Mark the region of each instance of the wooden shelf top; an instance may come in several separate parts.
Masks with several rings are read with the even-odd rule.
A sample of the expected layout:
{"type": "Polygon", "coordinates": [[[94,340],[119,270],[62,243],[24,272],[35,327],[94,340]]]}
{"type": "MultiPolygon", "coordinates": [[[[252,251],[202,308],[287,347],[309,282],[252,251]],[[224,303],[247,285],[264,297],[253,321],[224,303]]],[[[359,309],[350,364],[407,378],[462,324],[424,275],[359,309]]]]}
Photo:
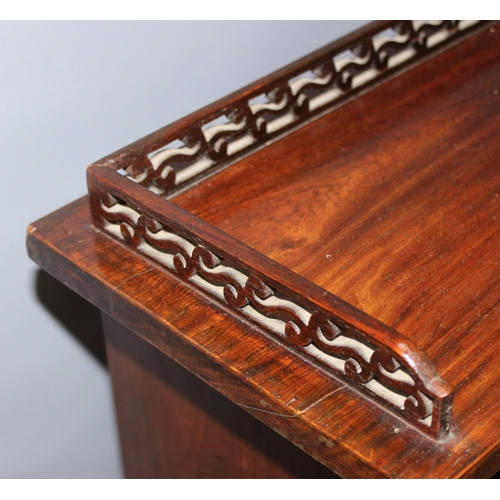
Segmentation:
{"type": "MultiPolygon", "coordinates": [[[[380,51],[350,70],[380,71],[380,81],[347,99],[332,109],[319,113],[265,142],[253,109],[256,127],[250,128],[249,97],[274,83],[271,78],[195,114],[197,131],[188,117],[89,167],[89,199],[83,198],[32,225],[27,239],[31,257],[39,264],[106,312],[339,474],[348,477],[488,477],[500,469],[500,403],[495,393],[500,381],[500,251],[500,26],[483,25],[459,42],[454,39],[458,25],[446,25],[451,44],[399,72],[383,67],[380,51]],[[364,391],[370,375],[403,398],[394,414],[364,391]],[[245,122],[249,128],[242,140],[253,140],[256,148],[230,160],[223,156],[245,122]],[[308,359],[310,341],[315,347],[348,361],[329,373],[327,364],[308,359]],[[226,109],[230,122],[207,133],[202,127],[221,111],[226,109]],[[183,187],[179,180],[191,166],[213,168],[183,187]],[[160,149],[182,131],[188,131],[183,144],[167,151],[160,149]],[[346,353],[353,345],[371,359],[352,363],[346,353]],[[308,338],[302,344],[289,334],[296,325],[308,338]],[[343,341],[340,347],[324,336],[328,328],[343,341]],[[252,305],[264,318],[256,322],[246,312],[252,305]],[[284,325],[284,334],[273,335],[273,321],[284,325]],[[454,400],[450,431],[448,412],[453,388],[454,400]]],[[[292,65],[275,74],[288,85],[288,97],[273,95],[266,112],[294,97],[294,108],[282,116],[302,117],[305,107],[286,72],[303,70],[292,65]]],[[[360,29],[359,38],[345,39],[360,60],[365,56],[365,41],[386,26],[377,24],[360,29]]],[[[417,43],[420,31],[407,24],[390,26],[399,31],[399,50],[417,43]]],[[[315,58],[331,57],[327,50],[305,59],[320,80],[332,75],[315,58]]],[[[422,25],[427,36],[435,36],[440,25],[422,25]]],[[[336,85],[342,87],[343,70],[335,73],[336,85]]],[[[327,49],[340,52],[342,44],[327,49]]]]}
{"type": "Polygon", "coordinates": [[[475,336],[488,325],[479,325],[483,316],[494,307],[500,293],[500,168],[500,141],[495,139],[500,135],[500,31],[486,30],[279,140],[171,199],[174,203],[408,336],[425,351],[443,348],[443,336],[450,341],[473,330],[475,336]]]}

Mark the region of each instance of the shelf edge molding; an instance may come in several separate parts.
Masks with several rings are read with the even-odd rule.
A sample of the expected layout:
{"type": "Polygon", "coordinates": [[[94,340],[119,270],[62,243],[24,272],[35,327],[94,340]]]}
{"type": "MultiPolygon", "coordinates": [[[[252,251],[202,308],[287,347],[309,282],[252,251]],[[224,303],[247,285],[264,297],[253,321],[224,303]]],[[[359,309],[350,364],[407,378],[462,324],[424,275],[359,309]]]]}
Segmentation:
{"type": "Polygon", "coordinates": [[[356,388],[383,407],[435,439],[444,438],[450,431],[453,396],[453,388],[440,377],[430,359],[408,339],[398,332],[375,319],[179,207],[121,176],[106,167],[90,166],[87,173],[90,205],[93,223],[99,229],[136,252],[153,261],[188,285],[207,295],[225,308],[249,321],[281,343],[291,348],[327,373],[356,388]]]}

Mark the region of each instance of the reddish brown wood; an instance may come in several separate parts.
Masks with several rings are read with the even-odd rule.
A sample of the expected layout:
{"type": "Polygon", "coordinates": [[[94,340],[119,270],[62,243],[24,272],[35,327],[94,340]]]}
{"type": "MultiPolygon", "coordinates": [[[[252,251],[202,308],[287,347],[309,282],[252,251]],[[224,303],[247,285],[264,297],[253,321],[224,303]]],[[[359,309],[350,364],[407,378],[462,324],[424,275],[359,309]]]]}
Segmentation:
{"type": "Polygon", "coordinates": [[[415,426],[433,436],[443,437],[449,432],[452,397],[452,387],[440,378],[431,361],[406,338],[322,289],[294,274],[222,232],[180,209],[168,201],[119,176],[109,169],[95,166],[89,168],[88,175],[91,208],[95,226],[109,232],[110,223],[115,225],[117,237],[138,252],[142,241],[150,248],[163,250],[155,260],[161,264],[165,255],[174,255],[174,265],[166,268],[186,281],[194,276],[221,287],[225,296],[218,299],[238,314],[244,314],[244,307],[249,304],[267,317],[285,322],[284,339],[279,332],[257,323],[280,340],[362,390],[392,411],[398,412],[415,426]],[[403,395],[403,409],[371,391],[368,383],[375,380],[388,390],[403,395]],[[289,306],[264,305],[276,296],[293,306],[300,306],[312,314],[308,320],[303,320],[289,306]],[[177,241],[165,242],[160,231],[167,231],[195,246],[193,251],[177,241]],[[396,380],[385,374],[397,371],[407,374],[409,381],[396,380]],[[324,357],[345,360],[345,367],[332,367],[324,357]],[[242,281],[235,280],[226,272],[227,266],[242,273],[242,281]],[[314,356],[307,350],[311,345],[320,349],[323,357],[314,356]],[[371,352],[365,356],[357,346],[369,347],[371,352]],[[333,339],[342,340],[344,344],[333,344],[333,339]],[[425,418],[431,419],[429,423],[423,423],[425,418]],[[358,343],[354,349],[353,341],[358,343]]]}
{"type": "MultiPolygon", "coordinates": [[[[459,423],[450,438],[442,442],[432,440],[304,360],[262,333],[255,334],[256,328],[148,261],[93,227],[86,197],[30,225],[28,236],[28,249],[31,257],[48,272],[192,372],[234,402],[343,477],[487,477],[500,469],[499,449],[500,439],[491,418],[498,414],[495,391],[480,394],[460,407],[459,423]]],[[[497,372],[492,369],[483,372],[489,383],[495,384],[497,372]]]]}
{"type": "Polygon", "coordinates": [[[376,86],[400,71],[456,42],[484,25],[484,20],[470,26],[467,21],[375,21],[300,59],[238,91],[207,106],[102,159],[94,164],[126,172],[135,182],[167,195],[178,192],[306,122],[311,119],[376,86]],[[193,173],[186,173],[198,159],[211,163],[193,173]],[[208,128],[220,120],[230,129],[213,129],[207,136],[208,128]],[[236,147],[235,142],[244,138],[246,142],[236,147]],[[297,86],[297,79],[311,79],[297,86]],[[350,61],[342,62],[347,56],[355,58],[350,61]],[[285,123],[277,125],[277,119],[284,119],[285,123]],[[265,107],[253,108],[256,103],[265,107]]]}
{"type": "MultiPolygon", "coordinates": [[[[144,156],[187,127],[199,127],[191,117],[140,141],[88,170],[96,228],[92,226],[87,199],[82,199],[32,225],[27,242],[33,259],[129,329],[331,469],[345,477],[488,477],[500,468],[500,404],[495,395],[500,376],[497,360],[500,350],[498,292],[500,286],[498,269],[500,176],[498,172],[500,117],[499,27],[490,25],[464,40],[316,120],[299,122],[304,126],[261,148],[196,186],[169,201],[101,166],[126,167],[135,159],[133,174],[150,167],[144,156]],[[110,208],[109,192],[143,214],[137,230],[143,240],[158,229],[152,218],[191,240],[195,247],[204,247],[246,269],[287,297],[333,312],[344,323],[374,337],[397,353],[403,338],[390,328],[396,328],[412,341],[407,343],[411,353],[425,352],[442,377],[456,387],[451,433],[441,441],[429,438],[336,376],[269,336],[266,331],[200,289],[181,272],[173,273],[137,252],[133,223],[122,227],[122,243],[106,235],[99,198],[110,208]]],[[[224,105],[238,101],[238,94],[199,112],[203,124],[224,105]]],[[[260,87],[253,86],[241,92],[244,100],[260,87]]],[[[214,153],[218,168],[231,163],[214,153]]]]}
{"type": "MultiPolygon", "coordinates": [[[[500,171],[498,167],[500,123],[500,32],[494,26],[478,34],[276,143],[258,152],[200,186],[173,199],[180,206],[399,331],[429,355],[441,376],[458,390],[454,408],[454,426],[477,427],[467,416],[469,401],[493,390],[493,380],[484,375],[497,364],[500,278],[498,251],[500,244],[500,171]],[[274,168],[286,152],[286,168],[274,168]],[[249,169],[258,183],[246,182],[249,169]]],[[[483,415],[496,428],[496,418],[485,408],[483,415]]]]}
{"type": "MultiPolygon", "coordinates": [[[[202,264],[197,262],[202,253],[213,268],[217,267],[208,279],[217,275],[217,285],[224,285],[224,301],[238,311],[250,301],[253,307],[259,307],[261,299],[280,293],[313,315],[308,322],[288,309],[268,308],[263,312],[286,323],[285,333],[275,332],[308,356],[314,347],[321,351],[316,357],[318,362],[325,364],[336,354],[342,365],[326,367],[333,369],[393,411],[397,411],[420,429],[437,437],[444,437],[450,430],[452,405],[452,387],[441,379],[424,353],[394,330],[373,321],[335,298],[324,294],[329,287],[317,288],[286,271],[293,263],[280,268],[257,253],[249,253],[236,241],[179,211],[160,198],[158,194],[169,195],[230,163],[279,135],[385,80],[398,71],[477,29],[481,22],[470,28],[460,22],[448,21],[433,23],[408,22],[375,23],[297,62],[243,90],[160,131],[97,163],[88,171],[89,189],[96,225],[102,228],[109,222],[120,224],[121,233],[117,235],[135,248],[142,241],[171,253],[181,252],[174,270],[188,280],[193,273],[205,278],[202,264]],[[194,256],[176,244],[155,241],[151,234],[161,229],[175,232],[197,246],[194,256]],[[226,274],[223,279],[219,261],[223,257],[229,266],[238,265],[249,280],[239,285],[226,274]],[[117,200],[144,215],[137,221],[121,213],[110,213],[105,207],[119,207],[117,200]],[[252,106],[252,97],[267,95],[269,101],[260,111],[252,106]],[[126,171],[134,183],[125,181],[112,171],[107,171],[102,165],[126,171]],[[364,355],[352,348],[352,340],[368,345],[371,354],[364,355]],[[222,115],[229,119],[229,123],[219,129],[206,127],[222,115]],[[238,141],[247,139],[251,142],[234,153],[229,151],[238,141]],[[357,58],[344,64],[338,60],[346,51],[357,58]],[[320,105],[314,103],[335,91],[337,96],[320,105]],[[296,78],[306,76],[306,70],[313,73],[298,88],[296,78]],[[404,399],[398,401],[384,395],[386,389],[404,399]],[[346,337],[349,346],[333,345],[334,339],[342,340],[346,337]],[[287,124],[274,130],[273,125],[284,118],[287,124]],[[169,145],[173,139],[181,139],[183,144],[176,146],[169,145]],[[406,380],[386,375],[404,373],[406,380]],[[374,382],[383,386],[382,391],[373,386],[374,382]],[[390,41],[379,39],[388,34],[390,41]]],[[[282,203],[279,199],[269,205],[274,207],[271,224],[293,224],[292,234],[275,231],[274,249],[281,254],[283,244],[297,236],[294,232],[301,222],[288,217],[287,212],[295,205],[287,200],[283,211],[278,209],[282,203]]],[[[325,147],[298,143],[293,133],[290,140],[299,147],[298,155],[305,157],[309,148],[325,150],[322,161],[330,171],[335,172],[327,160],[340,147],[326,135],[316,133],[318,143],[328,142],[335,145],[325,147]]],[[[241,189],[246,194],[247,181],[241,179],[228,187],[236,197],[226,196],[227,204],[221,211],[218,199],[210,209],[222,217],[243,199],[247,205],[253,201],[239,195],[241,189]]],[[[297,184],[302,182],[295,171],[297,149],[279,144],[272,148],[281,159],[285,150],[291,164],[277,169],[297,184]]],[[[325,237],[310,231],[315,241],[321,244],[309,250],[310,264],[318,271],[318,257],[323,258],[325,237]]],[[[270,217],[267,213],[258,215],[258,228],[270,217]]],[[[255,231],[250,228],[247,235],[236,238],[246,242],[255,231]]],[[[301,249],[298,255],[301,266],[308,265],[301,249]]],[[[315,194],[300,187],[295,194],[315,194]]],[[[308,212],[314,205],[306,202],[301,204],[308,212]]],[[[237,216],[237,228],[247,228],[237,216]]],[[[328,282],[333,280],[331,274],[322,273],[328,282]]],[[[243,175],[248,176],[252,169],[246,166],[243,175]]],[[[258,230],[259,238],[268,232],[258,230]]],[[[308,165],[299,159],[300,168],[308,165]]],[[[324,180],[322,171],[316,178],[324,180]]]]}
{"type": "Polygon", "coordinates": [[[125,473],[128,478],[334,478],[335,474],[240,408],[135,334],[106,315],[103,315],[108,363],[112,381],[125,473]]]}
{"type": "Polygon", "coordinates": [[[498,230],[500,171],[498,167],[500,118],[500,30],[492,27],[403,74],[236,164],[208,181],[171,200],[186,210],[385,323],[399,330],[427,352],[442,338],[442,330],[459,330],[463,320],[472,327],[476,317],[480,318],[496,303],[494,289],[500,279],[498,253],[500,234],[498,230]],[[466,268],[474,278],[460,287],[466,268]],[[474,306],[480,300],[480,310],[474,306]]]}

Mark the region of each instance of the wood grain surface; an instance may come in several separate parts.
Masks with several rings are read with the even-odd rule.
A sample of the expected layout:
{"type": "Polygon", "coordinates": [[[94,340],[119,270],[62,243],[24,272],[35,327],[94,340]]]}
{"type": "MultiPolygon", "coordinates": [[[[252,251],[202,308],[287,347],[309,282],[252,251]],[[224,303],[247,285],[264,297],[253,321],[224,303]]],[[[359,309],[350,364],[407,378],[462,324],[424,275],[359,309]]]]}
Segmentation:
{"type": "MultiPolygon", "coordinates": [[[[146,260],[92,226],[88,204],[85,197],[32,224],[28,233],[28,247],[31,258],[50,273],[112,317],[188,369],[224,395],[342,477],[490,477],[500,468],[500,442],[494,421],[498,416],[495,393],[476,394],[466,404],[461,403],[457,417],[459,424],[447,441],[436,442],[368,400],[361,394],[311,364],[211,299],[181,282],[150,261],[146,260]]],[[[499,380],[493,369],[483,374],[493,386],[499,380]]],[[[479,347],[477,356],[488,356],[486,342],[479,347]]],[[[469,394],[474,394],[474,382],[478,378],[467,379],[469,394]]],[[[459,347],[454,355],[461,355],[459,347]]]]}
{"type": "Polygon", "coordinates": [[[404,336],[294,273],[168,201],[126,179],[105,167],[92,166],[88,170],[89,201],[94,225],[141,255],[152,260],[190,285],[210,294],[236,314],[251,321],[282,342],[364,392],[392,412],[397,412],[418,428],[436,438],[445,437],[450,430],[453,388],[441,379],[430,359],[404,336]],[[384,387],[382,391],[372,390],[372,382],[384,387]],[[302,317],[296,313],[299,306],[303,310],[302,317]],[[248,315],[249,303],[255,314],[248,315]],[[234,278],[235,269],[240,273],[239,278],[234,278]],[[268,320],[279,320],[278,326],[268,320]],[[310,314],[309,320],[303,314],[310,314]]]}
{"type": "Polygon", "coordinates": [[[441,376],[457,388],[454,413],[456,431],[478,432],[478,420],[495,431],[500,425],[498,403],[485,402],[495,389],[500,341],[500,254],[500,159],[500,29],[491,27],[260,151],[172,200],[182,207],[392,327],[414,341],[433,360],[441,376]],[[476,414],[468,411],[472,400],[481,408],[476,414]]]}
{"type": "MultiPolygon", "coordinates": [[[[365,198],[360,199],[359,181],[382,175],[386,187],[409,175],[402,167],[394,168],[387,180],[379,169],[374,172],[347,167],[353,178],[341,196],[348,196],[345,212],[338,208],[333,217],[330,193],[336,190],[339,165],[330,161],[342,149],[342,134],[333,142],[332,133],[337,106],[369,90],[374,91],[387,80],[421,60],[425,66],[432,55],[479,30],[485,31],[491,23],[454,21],[395,21],[374,23],[193,114],[92,165],[88,170],[88,183],[94,223],[135,249],[144,242],[143,251],[162,249],[156,260],[164,263],[165,254],[173,252],[176,272],[186,279],[208,276],[200,261],[202,253],[214,271],[208,279],[216,279],[223,290],[225,303],[239,313],[250,300],[253,308],[267,308],[263,315],[285,322],[284,331],[268,329],[307,355],[318,349],[317,362],[326,364],[367,393],[433,437],[445,437],[451,428],[453,387],[441,378],[425,354],[406,337],[383,323],[373,329],[366,314],[361,326],[353,319],[362,315],[359,308],[346,315],[349,305],[324,309],[316,302],[308,304],[311,295],[328,297],[330,303],[338,300],[322,291],[331,291],[324,282],[338,276],[339,268],[358,281],[351,250],[360,238],[366,253],[355,254],[371,269],[380,268],[380,254],[387,250],[398,252],[405,241],[403,231],[396,247],[384,246],[387,227],[379,227],[387,204],[399,205],[400,193],[394,201],[378,182],[368,189],[369,211],[365,198]],[[219,216],[233,210],[233,223],[249,236],[228,237],[224,232],[217,233],[218,223],[199,224],[161,199],[189,187],[244,155],[248,157],[238,164],[246,179],[238,178],[215,184],[213,200],[199,197],[204,212],[207,200],[219,216]],[[260,147],[278,169],[281,186],[269,185],[266,168],[256,171],[257,177],[250,177],[254,186],[264,186],[265,196],[246,190],[251,169],[248,162],[263,160],[260,154],[249,155],[260,147]],[[310,320],[300,318],[289,309],[265,305],[261,301],[278,293],[291,300],[310,316],[310,320]],[[266,245],[271,245],[275,254],[293,256],[280,268],[262,273],[266,245]],[[314,294],[314,277],[324,259],[332,260],[346,241],[350,261],[338,258],[338,267],[330,266],[330,273],[322,271],[314,294]],[[219,267],[221,256],[230,268],[241,265],[246,281],[239,284],[219,267]],[[329,109],[329,119],[312,122],[304,129],[314,130],[315,142],[296,129],[329,109]],[[245,261],[240,242],[248,243],[261,252],[245,261]],[[381,241],[375,241],[376,251],[368,244],[371,230],[385,234],[381,241]],[[290,284],[301,280],[287,270],[295,271],[306,279],[290,294],[290,284]],[[271,147],[270,142],[278,137],[276,130],[289,135],[271,147]],[[279,286],[269,287],[273,274],[278,276],[279,286]],[[371,203],[376,195],[383,195],[383,202],[371,203]],[[165,234],[155,239],[153,235],[161,227],[165,234]],[[196,246],[191,255],[182,245],[196,246]],[[268,101],[251,104],[259,96],[268,101]],[[222,124],[214,125],[214,118],[222,119],[222,124]],[[185,226],[197,226],[194,234],[185,226]],[[346,341],[350,347],[333,345],[346,341]],[[166,242],[169,233],[177,240],[166,242]],[[324,189],[318,196],[318,181],[324,189]],[[304,239],[299,233],[310,231],[304,239]],[[277,239],[266,237],[271,231],[277,239]],[[177,147],[170,141],[177,137],[177,147]],[[249,260],[260,262],[256,267],[249,260]]],[[[350,122],[358,122],[358,115],[376,117],[380,107],[361,112],[350,107],[350,122]]],[[[396,123],[393,107],[408,109],[408,99],[394,100],[392,106],[386,106],[392,124],[396,123]]],[[[455,64],[450,49],[438,56],[449,64],[455,64]]],[[[410,120],[408,135],[420,124],[410,120]]],[[[473,52],[465,56],[469,63],[479,55],[473,52]]],[[[395,140],[384,128],[376,132],[395,140]]],[[[455,76],[451,71],[441,71],[449,79],[455,76]]],[[[347,153],[341,160],[353,162],[347,153]]],[[[340,118],[338,126],[347,128],[340,118]]],[[[379,269],[385,277],[390,271],[379,269]]],[[[371,282],[365,284],[371,294],[371,282]]],[[[369,134],[366,142],[374,142],[369,134]]]]}
{"type": "MultiPolygon", "coordinates": [[[[500,64],[499,26],[491,26],[250,155],[172,199],[175,204],[255,250],[312,283],[307,301],[329,301],[315,296],[319,286],[375,319],[366,322],[395,328],[427,354],[441,376],[456,389],[451,434],[436,442],[374,403],[355,388],[275,340],[261,328],[234,314],[228,307],[92,226],[87,198],[80,199],[29,227],[28,246],[31,257],[49,272],[85,297],[126,328],[112,327],[110,335],[126,344],[129,329],[342,477],[490,477],[500,468],[500,402],[496,396],[500,375],[497,359],[500,352],[500,257],[500,169],[500,64]]],[[[113,351],[125,378],[135,372],[145,380],[149,377],[119,351],[113,351]]],[[[165,401],[175,396],[165,391],[165,401]]],[[[128,397],[120,388],[122,402],[128,397]]]]}
{"type": "Polygon", "coordinates": [[[497,302],[500,279],[498,247],[500,242],[500,140],[500,30],[484,31],[250,156],[208,180],[172,199],[176,204],[403,333],[428,352],[443,341],[443,332],[470,330],[497,302]]]}
{"type": "Polygon", "coordinates": [[[122,171],[137,183],[164,195],[168,195],[183,189],[228,165],[317,116],[373,88],[399,72],[454,44],[491,23],[487,21],[393,21],[372,22],[227,96],[198,110],[99,160],[94,164],[122,171]]]}
{"type": "Polygon", "coordinates": [[[127,478],[339,478],[334,473],[242,409],[138,336],[103,313],[107,356],[111,375],[125,472],[127,478]]]}

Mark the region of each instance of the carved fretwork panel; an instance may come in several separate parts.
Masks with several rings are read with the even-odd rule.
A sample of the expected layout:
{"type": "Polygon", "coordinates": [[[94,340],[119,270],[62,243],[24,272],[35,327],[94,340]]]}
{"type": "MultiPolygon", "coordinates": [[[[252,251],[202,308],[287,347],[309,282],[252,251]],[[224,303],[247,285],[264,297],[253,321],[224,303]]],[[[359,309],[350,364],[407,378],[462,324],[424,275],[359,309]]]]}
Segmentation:
{"type": "MultiPolygon", "coordinates": [[[[429,435],[439,437],[449,433],[453,389],[441,379],[427,357],[398,332],[373,321],[364,323],[363,313],[335,298],[340,306],[327,308],[311,298],[315,286],[307,282],[308,294],[299,294],[265,273],[265,269],[252,266],[253,254],[261,255],[246,246],[236,259],[221,248],[220,239],[226,240],[226,248],[237,249],[240,244],[199,219],[193,224],[202,228],[198,233],[186,228],[195,218],[166,200],[155,200],[154,205],[161,204],[161,210],[148,208],[150,201],[156,197],[150,193],[140,201],[134,192],[141,189],[122,178],[114,187],[98,178],[102,176],[111,178],[113,173],[98,166],[89,170],[91,208],[95,225],[134,250],[152,259],[171,273],[208,294],[216,301],[252,322],[279,341],[295,349],[330,373],[357,388],[429,435]]],[[[318,289],[319,295],[324,295],[324,290],[318,289]]]]}
{"type": "Polygon", "coordinates": [[[99,161],[89,168],[89,190],[95,224],[135,251],[154,259],[168,271],[199,289],[287,345],[299,351],[313,362],[362,391],[431,436],[441,437],[449,433],[453,389],[440,378],[430,360],[405,337],[323,290],[170,203],[169,198],[256,150],[382,83],[387,79],[478,30],[485,21],[385,21],[371,24],[184,118],[99,161]]]}

